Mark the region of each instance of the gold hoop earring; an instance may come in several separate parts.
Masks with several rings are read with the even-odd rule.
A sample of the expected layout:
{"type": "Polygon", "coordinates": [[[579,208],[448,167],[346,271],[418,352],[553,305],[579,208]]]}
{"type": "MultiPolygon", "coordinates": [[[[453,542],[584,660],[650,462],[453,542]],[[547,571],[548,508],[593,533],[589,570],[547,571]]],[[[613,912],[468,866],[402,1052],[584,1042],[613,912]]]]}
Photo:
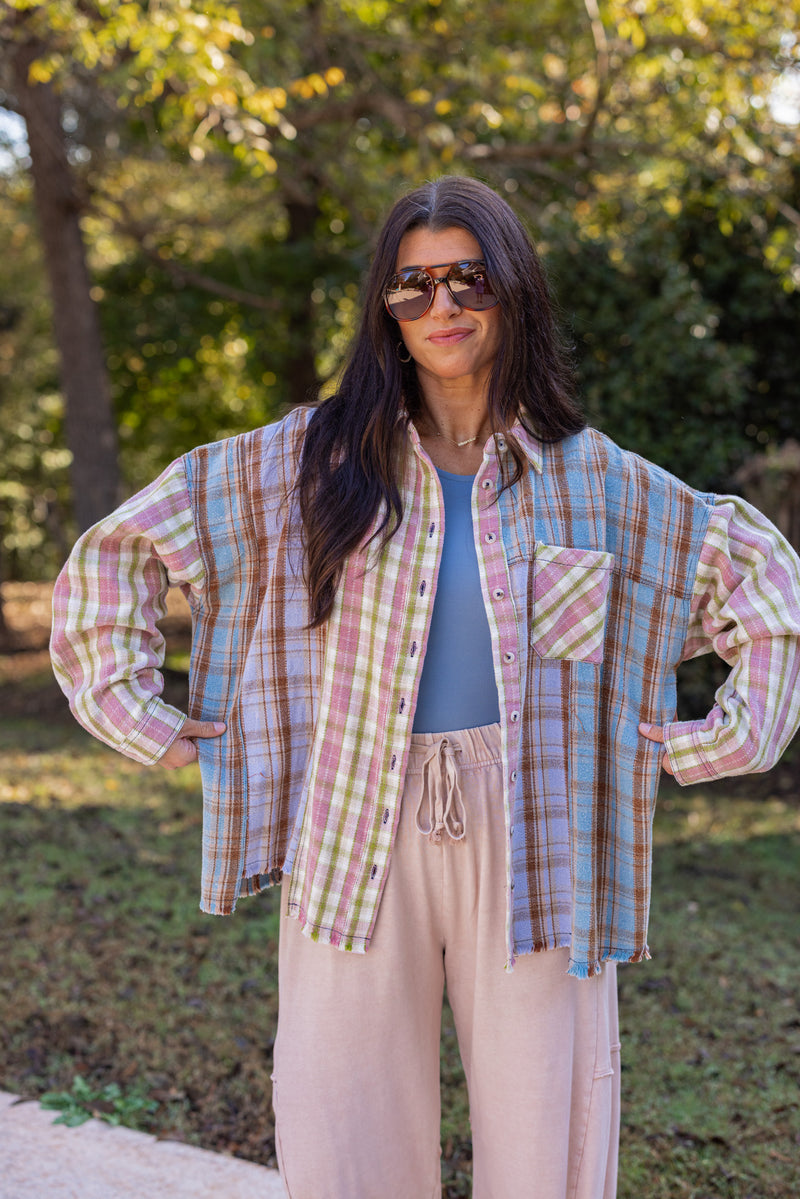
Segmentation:
{"type": "Polygon", "coordinates": [[[408,351],[406,345],[402,340],[397,343],[396,349],[398,358],[402,365],[407,365],[413,361],[412,355],[408,351]],[[403,350],[406,349],[407,357],[403,357],[403,350]]]}

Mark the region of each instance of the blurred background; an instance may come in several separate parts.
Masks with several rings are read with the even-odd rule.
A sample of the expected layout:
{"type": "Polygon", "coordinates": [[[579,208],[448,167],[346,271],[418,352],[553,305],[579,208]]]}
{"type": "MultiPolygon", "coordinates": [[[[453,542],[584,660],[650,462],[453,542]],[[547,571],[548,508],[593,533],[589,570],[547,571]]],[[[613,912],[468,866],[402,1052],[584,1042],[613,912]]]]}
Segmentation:
{"type": "MultiPolygon", "coordinates": [[[[800,0],[241,0],[2,0],[0,11],[0,589],[0,694],[5,720],[3,804],[11,902],[5,977],[7,1039],[0,1083],[31,1095],[69,1085],[74,1071],[102,1110],[103,1087],[117,1087],[128,1121],[270,1162],[271,1126],[263,1121],[272,1041],[245,1026],[274,1007],[274,980],[262,978],[263,930],[257,908],[223,934],[180,908],[194,884],[199,818],[195,777],[158,779],[99,748],[66,723],[46,663],[49,587],[75,536],[191,447],[265,423],[335,382],[358,312],[360,284],[381,219],[400,191],[441,173],[471,173],[501,191],[525,220],[542,252],[574,349],[591,423],[702,489],[740,492],[760,506],[800,549],[800,0]]],[[[640,1072],[629,1077],[622,1195],[784,1195],[797,1192],[797,988],[784,949],[796,940],[797,770],[790,766],[767,782],[664,797],[660,841],[660,963],[628,986],[628,1042],[640,1047],[640,1072]],[[775,945],[763,947],[764,920],[778,920],[775,945]],[[646,1062],[662,1070],[657,1107],[646,1062]],[[687,937],[704,946],[700,964],[687,952],[687,937]],[[751,1083],[762,1098],[757,1112],[746,1106],[751,1083]],[[724,1006],[730,1015],[724,1035],[713,1013],[724,1006]]],[[[453,1035],[444,1056],[446,1195],[468,1194],[469,1144],[453,1035]]],[[[184,692],[188,627],[176,608],[166,680],[176,703],[184,692]]],[[[681,684],[684,709],[708,707],[709,664],[681,684]]]]}
{"type": "Polygon", "coordinates": [[[358,308],[359,285],[381,217],[401,190],[440,173],[473,173],[501,191],[525,219],[542,251],[574,345],[591,422],[702,488],[745,490],[758,482],[736,474],[755,454],[798,477],[797,458],[775,463],[787,440],[800,435],[800,161],[800,51],[797,0],[610,0],[483,0],[324,0],[227,3],[4,0],[0,25],[0,580],[49,579],[77,533],[188,448],[274,418],[335,380],[358,308]]]}

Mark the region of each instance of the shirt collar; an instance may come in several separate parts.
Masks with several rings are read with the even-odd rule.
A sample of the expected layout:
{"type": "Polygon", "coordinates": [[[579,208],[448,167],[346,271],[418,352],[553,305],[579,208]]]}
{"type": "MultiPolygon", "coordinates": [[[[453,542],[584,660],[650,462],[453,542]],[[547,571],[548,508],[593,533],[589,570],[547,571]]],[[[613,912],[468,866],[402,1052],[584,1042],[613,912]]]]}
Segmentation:
{"type": "MultiPolygon", "coordinates": [[[[543,471],[543,464],[542,443],[525,429],[518,419],[512,427],[512,431],[520,447],[534,468],[540,475],[543,471]]],[[[502,443],[505,449],[505,438],[502,443]]]]}
{"type": "MultiPolygon", "coordinates": [[[[541,474],[543,469],[543,459],[541,442],[527,431],[518,419],[512,426],[511,430],[521,449],[537,473],[541,474]]],[[[408,420],[407,414],[404,409],[397,418],[405,421],[412,446],[418,451],[421,447],[418,433],[412,421],[408,420]]],[[[497,434],[495,440],[498,454],[510,454],[506,439],[502,434],[497,434]]]]}

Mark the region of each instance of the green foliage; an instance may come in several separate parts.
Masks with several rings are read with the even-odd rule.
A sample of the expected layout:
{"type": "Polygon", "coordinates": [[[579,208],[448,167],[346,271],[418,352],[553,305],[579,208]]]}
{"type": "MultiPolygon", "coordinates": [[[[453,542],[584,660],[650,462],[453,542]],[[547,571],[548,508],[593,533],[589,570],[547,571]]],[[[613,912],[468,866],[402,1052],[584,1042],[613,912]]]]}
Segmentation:
{"type": "MultiPolygon", "coordinates": [[[[321,0],[224,3],[9,0],[1,20],[0,103],[15,104],[6,81],[12,47],[32,36],[42,47],[32,75],[57,87],[65,107],[65,138],[73,165],[118,418],[125,487],[137,487],[188,446],[267,421],[337,376],[356,317],[359,285],[380,216],[400,189],[441,172],[477,173],[506,194],[542,239],[576,342],[590,416],[612,435],[704,487],[723,486],[746,453],[797,433],[796,321],[800,260],[794,130],[773,114],[775,87],[796,68],[798,0],[715,0],[679,5],[660,0],[473,4],[463,0],[321,0]]],[[[0,493],[0,551],[6,578],[52,572],[70,538],[67,471],[46,293],[31,222],[24,162],[1,179],[0,233],[15,250],[0,261],[0,305],[20,312],[12,328],[0,329],[0,450],[7,465],[0,493]]]]}
{"type": "Polygon", "coordinates": [[[41,1096],[40,1103],[43,1108],[62,1112],[53,1122],[75,1128],[93,1118],[99,1118],[112,1125],[138,1126],[142,1117],[153,1113],[158,1107],[157,1103],[140,1092],[134,1090],[124,1091],[115,1081],[100,1087],[92,1087],[82,1075],[75,1075],[70,1091],[48,1092],[41,1096]]]}
{"type": "MultiPolygon", "coordinates": [[[[751,452],[800,435],[800,374],[797,369],[797,334],[800,327],[800,291],[786,284],[774,239],[765,241],[765,221],[762,211],[709,190],[708,181],[701,178],[686,194],[674,226],[679,254],[718,316],[714,337],[732,347],[740,347],[748,360],[746,401],[743,409],[744,429],[751,452]]],[[[783,202],[788,210],[800,204],[800,172],[794,169],[783,202]]]]}
{"type": "Polygon", "coordinates": [[[50,313],[42,272],[39,245],[30,221],[28,189],[21,180],[0,197],[0,243],[8,250],[0,256],[0,497],[0,577],[48,578],[65,556],[70,535],[67,519],[70,493],[68,475],[70,457],[62,441],[62,403],[58,388],[57,362],[50,331],[50,313]]]}
{"type": "Polygon", "coordinates": [[[245,228],[218,245],[205,245],[196,237],[166,267],[150,256],[133,255],[97,276],[104,336],[110,351],[108,364],[118,417],[124,474],[129,486],[141,486],[173,458],[198,444],[234,434],[276,418],[292,402],[291,381],[293,365],[299,358],[317,362],[317,375],[323,378],[338,369],[357,295],[357,271],[352,261],[332,251],[315,256],[311,242],[292,243],[262,229],[245,228]],[[310,296],[314,311],[311,346],[306,339],[309,329],[296,317],[310,296]],[[219,285],[219,294],[210,293],[191,281],[199,271],[219,285]],[[247,302],[247,293],[263,299],[263,308],[247,302]]]}
{"type": "Polygon", "coordinates": [[[766,260],[756,223],[746,211],[733,223],[717,198],[694,185],[674,218],[654,208],[622,238],[611,233],[591,237],[575,227],[551,231],[548,263],[574,335],[582,389],[591,420],[626,447],[635,450],[702,489],[731,489],[735,470],[747,456],[798,432],[800,389],[796,371],[796,333],[800,320],[800,293],[785,290],[766,260]]]}
{"type": "Polygon", "coordinates": [[[265,315],[213,297],[194,288],[168,287],[162,274],[151,263],[135,261],[121,265],[101,277],[105,298],[101,305],[106,344],[111,348],[108,363],[117,412],[124,474],[130,486],[143,486],[171,460],[196,445],[233,434],[266,422],[278,409],[278,376],[264,346],[265,315]]]}

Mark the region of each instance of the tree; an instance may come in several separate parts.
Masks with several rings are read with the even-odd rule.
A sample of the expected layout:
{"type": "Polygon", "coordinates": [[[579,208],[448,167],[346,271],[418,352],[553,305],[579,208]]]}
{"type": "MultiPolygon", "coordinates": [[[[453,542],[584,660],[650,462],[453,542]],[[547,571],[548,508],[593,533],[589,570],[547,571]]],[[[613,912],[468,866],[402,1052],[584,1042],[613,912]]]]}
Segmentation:
{"type": "Polygon", "coordinates": [[[721,309],[705,294],[683,257],[672,222],[662,214],[633,233],[624,260],[616,259],[613,239],[573,234],[554,246],[548,260],[574,334],[581,388],[590,420],[627,448],[635,450],[701,489],[729,489],[733,472],[746,452],[745,415],[751,352],[739,343],[729,344],[718,336],[721,309]]]}
{"type": "MultiPolygon", "coordinates": [[[[677,389],[681,363],[702,406],[736,405],[748,391],[753,350],[721,335],[723,302],[687,258],[675,224],[703,170],[702,201],[719,229],[757,212],[748,241],[752,262],[763,264],[763,304],[769,307],[772,283],[790,295],[798,272],[796,188],[791,176],[788,129],[771,114],[770,91],[798,54],[788,37],[798,2],[696,0],[680,6],[660,0],[547,0],[531,3],[406,0],[242,0],[241,4],[130,0],[9,0],[9,6],[45,47],[32,67],[37,80],[57,91],[71,128],[67,140],[94,289],[100,308],[127,487],[145,479],[157,465],[201,439],[243,428],[307,397],[310,385],[334,381],[357,312],[358,284],[381,213],[401,187],[444,171],[477,172],[509,195],[567,279],[580,334],[615,323],[601,283],[642,323],[641,346],[675,345],[673,361],[650,359],[649,369],[677,389]],[[661,291],[638,313],[644,279],[658,291],[653,265],[663,272],[661,291]],[[580,277],[583,253],[597,287],[580,277]],[[656,333],[664,320],[675,342],[656,333]]],[[[622,346],[603,364],[598,347],[582,340],[584,377],[592,404],[624,393],[636,405],[644,370],[622,346]]],[[[647,412],[632,420],[632,429],[647,428],[647,412]]]]}
{"type": "Polygon", "coordinates": [[[58,357],[52,337],[51,318],[40,240],[36,235],[28,181],[23,176],[7,177],[5,190],[0,193],[0,243],[5,251],[0,257],[0,460],[3,465],[0,481],[0,578],[38,579],[51,577],[67,553],[69,538],[67,515],[70,502],[69,453],[63,443],[63,404],[59,388],[58,357]]]}
{"type": "Polygon", "coordinates": [[[211,65],[212,82],[220,83],[220,68],[230,65],[221,52],[241,31],[230,19],[227,5],[204,5],[212,20],[177,3],[151,10],[139,4],[115,5],[103,0],[96,5],[10,0],[2,24],[4,53],[1,64],[8,94],[27,124],[32,180],[46,267],[53,299],[53,325],[60,358],[65,400],[65,433],[72,456],[74,509],[81,528],[107,512],[119,498],[115,423],[82,229],[91,201],[91,174],[75,168],[80,155],[70,156],[78,148],[91,161],[91,149],[69,144],[64,122],[64,100],[67,96],[75,123],[86,134],[99,115],[108,132],[116,124],[110,115],[126,97],[125,81],[137,78],[148,79],[150,102],[171,88],[180,118],[184,79],[202,66],[203,56],[211,65]],[[123,89],[111,105],[91,85],[100,72],[123,89]],[[159,72],[146,68],[155,58],[159,72]],[[203,52],[192,60],[192,45],[203,52]]]}
{"type": "Polygon", "coordinates": [[[27,127],[34,195],[53,304],[53,323],[60,356],[62,385],[66,399],[66,438],[72,457],[74,511],[80,528],[88,527],[114,506],[119,496],[115,426],[95,304],[92,298],[80,221],[81,208],[64,141],[60,101],[50,84],[31,80],[31,69],[44,50],[41,41],[18,24],[11,59],[14,92],[27,127]]]}

